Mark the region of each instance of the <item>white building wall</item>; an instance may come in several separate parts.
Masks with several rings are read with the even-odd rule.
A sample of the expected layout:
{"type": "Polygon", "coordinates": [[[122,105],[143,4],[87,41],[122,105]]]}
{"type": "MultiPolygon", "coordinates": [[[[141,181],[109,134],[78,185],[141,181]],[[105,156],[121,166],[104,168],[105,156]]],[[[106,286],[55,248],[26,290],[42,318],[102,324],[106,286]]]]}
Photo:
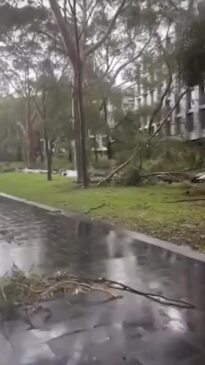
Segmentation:
{"type": "MultiPolygon", "coordinates": [[[[176,108],[172,115],[171,114],[170,135],[173,136],[180,137],[186,140],[194,140],[202,138],[205,138],[205,127],[202,128],[199,117],[200,109],[205,109],[205,104],[200,106],[200,102],[199,85],[191,89],[191,99],[190,108],[188,108],[187,95],[182,98],[180,102],[180,109],[179,113],[176,108]],[[193,130],[190,130],[189,124],[189,120],[190,115],[193,115],[193,130]],[[177,123],[180,119],[180,126],[178,131],[177,127],[177,123]]],[[[156,89],[153,90],[153,97],[150,90],[144,90],[141,86],[141,92],[140,96],[137,92],[138,88],[136,87],[133,97],[129,96],[124,96],[124,110],[136,111],[142,107],[146,106],[150,106],[157,103],[159,99],[158,90],[156,89]]],[[[169,107],[171,108],[176,104],[176,99],[177,87],[173,88],[168,97],[164,99],[163,107],[167,106],[166,105],[166,99],[170,100],[169,101],[169,107]]],[[[149,123],[149,115],[148,118],[141,117],[141,124],[143,124],[146,130],[149,123]]],[[[161,89],[161,96],[166,88],[165,82],[161,89]]],[[[184,92],[182,88],[180,92],[184,92]]]]}

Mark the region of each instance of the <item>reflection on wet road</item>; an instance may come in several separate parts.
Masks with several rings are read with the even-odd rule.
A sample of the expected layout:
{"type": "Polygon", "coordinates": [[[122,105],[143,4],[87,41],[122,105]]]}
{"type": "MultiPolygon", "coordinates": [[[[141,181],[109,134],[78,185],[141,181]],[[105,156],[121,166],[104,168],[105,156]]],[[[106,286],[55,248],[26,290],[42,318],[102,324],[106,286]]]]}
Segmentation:
{"type": "Polygon", "coordinates": [[[68,304],[61,300],[45,304],[52,309],[53,316],[48,320],[43,312],[32,316],[30,321],[24,318],[2,323],[0,335],[0,363],[7,365],[30,364],[57,364],[61,365],[88,364],[187,365],[200,365],[205,364],[205,270],[204,264],[135,240],[126,232],[114,230],[112,226],[75,217],[67,217],[52,213],[1,197],[0,202],[0,276],[11,270],[14,263],[20,270],[33,271],[43,274],[63,269],[74,275],[90,277],[102,277],[126,283],[138,289],[151,291],[180,299],[184,299],[194,303],[198,307],[195,311],[181,310],[170,307],[164,307],[132,294],[126,294],[123,299],[103,304],[107,294],[92,293],[69,298],[68,304]]]}

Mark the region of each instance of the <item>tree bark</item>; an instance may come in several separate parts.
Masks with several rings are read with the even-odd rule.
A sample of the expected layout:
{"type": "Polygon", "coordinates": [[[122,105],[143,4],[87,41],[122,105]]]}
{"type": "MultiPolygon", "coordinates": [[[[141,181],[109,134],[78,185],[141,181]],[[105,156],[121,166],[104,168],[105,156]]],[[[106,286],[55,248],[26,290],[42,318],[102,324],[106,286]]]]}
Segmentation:
{"type": "Polygon", "coordinates": [[[50,5],[52,10],[64,42],[65,48],[67,52],[68,56],[73,68],[74,80],[73,86],[74,100],[74,126],[75,132],[76,154],[77,165],[78,181],[80,184],[81,182],[86,189],[89,181],[87,167],[88,163],[87,158],[87,151],[86,147],[87,135],[85,123],[84,113],[83,92],[83,67],[84,61],[81,56],[80,41],[78,31],[77,17],[76,10],[76,3],[74,0],[72,7],[72,13],[74,24],[74,35],[73,30],[70,24],[66,22],[62,15],[58,4],[56,0],[50,0],[50,5]]]}
{"type": "Polygon", "coordinates": [[[45,138],[45,149],[46,153],[47,169],[47,179],[48,181],[52,181],[52,149],[49,141],[46,135],[45,138]]]}
{"type": "Polygon", "coordinates": [[[45,145],[46,158],[47,166],[47,179],[48,181],[52,181],[52,155],[53,153],[52,148],[51,141],[49,141],[47,126],[47,119],[46,100],[47,98],[46,91],[44,88],[42,91],[42,111],[40,111],[42,117],[43,129],[45,145]]]}
{"type": "Polygon", "coordinates": [[[33,168],[35,165],[34,146],[33,141],[33,135],[31,119],[31,103],[30,96],[28,96],[26,104],[26,137],[27,141],[26,142],[27,156],[27,160],[28,168],[33,168]]]}
{"type": "Polygon", "coordinates": [[[73,90],[73,105],[72,109],[73,113],[73,120],[75,139],[75,149],[76,159],[77,179],[77,183],[81,184],[83,182],[82,165],[81,145],[80,130],[80,125],[78,109],[78,93],[77,80],[75,77],[74,81],[73,90]]]}

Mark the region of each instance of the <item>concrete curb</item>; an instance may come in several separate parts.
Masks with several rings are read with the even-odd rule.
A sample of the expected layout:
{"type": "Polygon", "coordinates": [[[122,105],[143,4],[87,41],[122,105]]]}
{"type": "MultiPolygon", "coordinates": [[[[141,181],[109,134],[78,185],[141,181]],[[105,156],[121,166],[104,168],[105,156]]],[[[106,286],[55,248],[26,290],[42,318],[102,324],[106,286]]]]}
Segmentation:
{"type": "MultiPolygon", "coordinates": [[[[205,263],[205,254],[193,250],[187,246],[180,246],[173,243],[155,238],[142,233],[140,233],[128,230],[122,228],[122,230],[134,239],[145,243],[146,244],[158,247],[160,248],[185,257],[205,263]]],[[[9,199],[36,207],[40,209],[43,209],[49,212],[56,213],[61,212],[59,213],[67,217],[78,216],[82,215],[82,218],[89,219],[89,217],[79,213],[79,214],[72,212],[70,214],[61,209],[59,209],[43,204],[28,200],[27,199],[19,198],[15,196],[3,193],[0,193],[0,197],[8,198],[9,199]]],[[[111,226],[114,227],[114,225],[111,226]]]]}
{"type": "Polygon", "coordinates": [[[194,250],[190,248],[191,247],[184,245],[180,245],[182,246],[166,241],[162,240],[146,235],[145,234],[131,231],[128,231],[130,236],[134,239],[141,241],[147,244],[155,246],[171,252],[180,255],[185,256],[185,257],[205,263],[205,254],[194,250]]]}

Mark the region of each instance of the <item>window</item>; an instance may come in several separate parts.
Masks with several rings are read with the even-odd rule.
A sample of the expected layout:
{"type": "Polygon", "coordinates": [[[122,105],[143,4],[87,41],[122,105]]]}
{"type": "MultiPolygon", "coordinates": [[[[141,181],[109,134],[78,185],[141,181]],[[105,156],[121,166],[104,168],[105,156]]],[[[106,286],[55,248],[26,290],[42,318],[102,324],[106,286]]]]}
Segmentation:
{"type": "Polygon", "coordinates": [[[154,90],[150,90],[151,102],[151,104],[154,104],[154,90]]]}
{"type": "Polygon", "coordinates": [[[200,109],[199,114],[199,118],[200,124],[202,129],[205,129],[205,109],[203,108],[204,109],[200,109]]]}
{"type": "Polygon", "coordinates": [[[157,97],[159,101],[161,97],[162,88],[162,85],[159,85],[157,88],[157,97]]]}
{"type": "Polygon", "coordinates": [[[107,136],[102,136],[102,144],[106,146],[107,144],[107,140],[108,140],[107,136]]]}
{"type": "Polygon", "coordinates": [[[168,110],[170,109],[170,100],[168,99],[166,99],[165,103],[168,110]]]}
{"type": "Polygon", "coordinates": [[[147,93],[145,93],[144,96],[144,105],[147,105],[147,93]]]}
{"type": "Polygon", "coordinates": [[[170,136],[171,134],[171,121],[169,118],[166,122],[165,127],[165,132],[166,136],[170,136]]]}
{"type": "Polygon", "coordinates": [[[205,103],[205,88],[203,84],[199,86],[199,103],[200,105],[204,105],[205,103]]]}
{"type": "Polygon", "coordinates": [[[175,133],[176,135],[180,135],[181,131],[181,117],[177,116],[176,115],[175,122],[175,133]]]}
{"type": "Polygon", "coordinates": [[[194,117],[192,112],[188,113],[187,114],[187,130],[188,132],[192,132],[194,128],[194,117]]]}
{"type": "Polygon", "coordinates": [[[179,96],[180,94],[176,92],[175,94],[175,98],[176,110],[176,114],[180,114],[181,110],[181,103],[180,100],[177,104],[177,102],[179,98],[179,96]]]}
{"type": "Polygon", "coordinates": [[[190,89],[187,93],[187,101],[186,99],[187,103],[187,111],[189,111],[192,107],[192,93],[190,89]]]}
{"type": "Polygon", "coordinates": [[[177,96],[175,103],[176,101],[177,105],[176,103],[176,114],[179,114],[181,111],[181,104],[179,100],[178,104],[177,102],[178,97],[177,96]]]}
{"type": "Polygon", "coordinates": [[[138,94],[141,94],[141,83],[139,83],[137,88],[138,94]]]}

